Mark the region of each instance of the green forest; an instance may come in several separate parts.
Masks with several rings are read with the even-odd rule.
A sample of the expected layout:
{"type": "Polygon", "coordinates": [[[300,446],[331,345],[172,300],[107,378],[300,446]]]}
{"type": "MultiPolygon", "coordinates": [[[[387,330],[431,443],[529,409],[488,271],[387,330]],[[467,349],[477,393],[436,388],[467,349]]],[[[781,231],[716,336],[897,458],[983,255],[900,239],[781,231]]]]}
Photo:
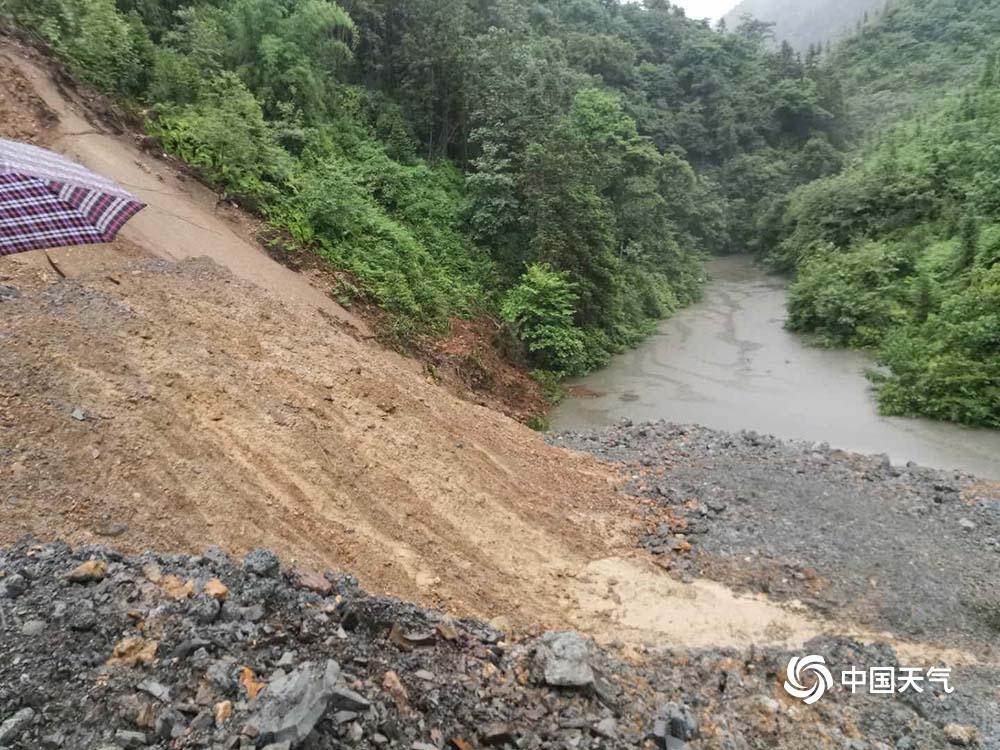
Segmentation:
{"type": "Polygon", "coordinates": [[[874,376],[883,410],[1000,427],[1000,73],[994,40],[1000,38],[1000,7],[987,0],[895,0],[838,46],[801,54],[775,41],[771,25],[748,18],[734,28],[711,28],[663,0],[409,0],[0,0],[2,14],[42,39],[77,75],[144,115],[145,130],[222,192],[262,215],[297,251],[317,254],[350,274],[337,296],[375,303],[391,316],[394,337],[445,331],[452,316],[489,316],[503,321],[525,365],[557,376],[586,372],[650,333],[656,322],[699,297],[705,256],[747,251],[793,276],[788,325],[819,344],[869,347],[882,366],[874,376]]]}

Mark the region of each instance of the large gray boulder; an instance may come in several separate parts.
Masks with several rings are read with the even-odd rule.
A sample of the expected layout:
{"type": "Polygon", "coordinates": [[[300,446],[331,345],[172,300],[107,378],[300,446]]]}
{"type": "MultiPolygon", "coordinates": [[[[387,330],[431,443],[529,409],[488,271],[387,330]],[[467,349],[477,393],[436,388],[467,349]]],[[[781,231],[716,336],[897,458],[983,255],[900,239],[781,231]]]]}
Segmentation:
{"type": "Polygon", "coordinates": [[[29,707],[25,707],[16,712],[13,716],[0,723],[0,746],[5,746],[15,740],[27,726],[31,723],[35,716],[35,711],[29,707]]]}
{"type": "Polygon", "coordinates": [[[595,679],[593,671],[589,663],[589,654],[586,641],[575,632],[549,632],[542,636],[536,649],[536,659],[541,667],[545,682],[550,686],[583,688],[593,685],[595,679]]]}
{"type": "Polygon", "coordinates": [[[258,740],[261,744],[289,742],[292,748],[300,746],[307,738],[326,711],[334,694],[340,674],[339,664],[329,659],[324,665],[305,663],[295,670],[271,682],[262,696],[255,723],[260,733],[258,740]]]}

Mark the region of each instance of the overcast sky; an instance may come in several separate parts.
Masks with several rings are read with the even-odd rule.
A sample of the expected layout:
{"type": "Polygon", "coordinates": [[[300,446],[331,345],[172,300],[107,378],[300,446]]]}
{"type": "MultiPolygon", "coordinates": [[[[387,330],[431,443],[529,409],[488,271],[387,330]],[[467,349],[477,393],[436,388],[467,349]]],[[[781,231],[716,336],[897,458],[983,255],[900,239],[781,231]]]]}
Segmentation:
{"type": "Polygon", "coordinates": [[[715,21],[730,10],[737,4],[738,0],[672,0],[673,4],[682,6],[685,10],[686,14],[691,18],[698,19],[707,17],[715,21]]]}

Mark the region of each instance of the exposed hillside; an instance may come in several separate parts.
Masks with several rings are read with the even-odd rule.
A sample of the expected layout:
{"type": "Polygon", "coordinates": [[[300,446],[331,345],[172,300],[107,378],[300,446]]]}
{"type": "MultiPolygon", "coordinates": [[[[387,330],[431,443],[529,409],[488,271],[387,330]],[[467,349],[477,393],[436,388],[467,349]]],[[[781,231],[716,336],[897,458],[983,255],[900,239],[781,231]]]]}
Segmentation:
{"type": "Polygon", "coordinates": [[[885,0],[743,0],[723,18],[725,23],[730,30],[736,29],[744,17],[749,15],[759,21],[773,23],[773,31],[776,42],[786,41],[797,51],[806,52],[810,46],[823,47],[829,42],[836,41],[855,32],[858,22],[863,23],[885,7],[885,0]]]}

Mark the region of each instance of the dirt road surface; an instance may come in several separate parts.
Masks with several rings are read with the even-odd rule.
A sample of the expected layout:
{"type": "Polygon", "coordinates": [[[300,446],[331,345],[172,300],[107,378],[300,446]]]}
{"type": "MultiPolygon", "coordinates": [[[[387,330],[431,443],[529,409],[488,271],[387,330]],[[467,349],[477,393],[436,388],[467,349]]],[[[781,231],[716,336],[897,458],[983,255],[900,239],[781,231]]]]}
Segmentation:
{"type": "MultiPolygon", "coordinates": [[[[331,299],[327,293],[311,285],[307,278],[272,261],[249,235],[242,216],[230,216],[216,208],[219,196],[197,182],[175,172],[165,163],[145,154],[126,138],[112,134],[93,117],[71,91],[57,85],[46,67],[29,52],[8,43],[0,43],[0,64],[9,114],[5,119],[8,137],[28,139],[64,154],[119,183],[149,205],[122,230],[121,237],[149,253],[172,261],[205,256],[230,269],[234,274],[280,296],[287,303],[317,309],[354,327],[362,335],[371,335],[367,325],[331,299]]],[[[90,270],[95,257],[105,257],[89,248],[72,248],[49,253],[70,276],[90,270]]]]}

